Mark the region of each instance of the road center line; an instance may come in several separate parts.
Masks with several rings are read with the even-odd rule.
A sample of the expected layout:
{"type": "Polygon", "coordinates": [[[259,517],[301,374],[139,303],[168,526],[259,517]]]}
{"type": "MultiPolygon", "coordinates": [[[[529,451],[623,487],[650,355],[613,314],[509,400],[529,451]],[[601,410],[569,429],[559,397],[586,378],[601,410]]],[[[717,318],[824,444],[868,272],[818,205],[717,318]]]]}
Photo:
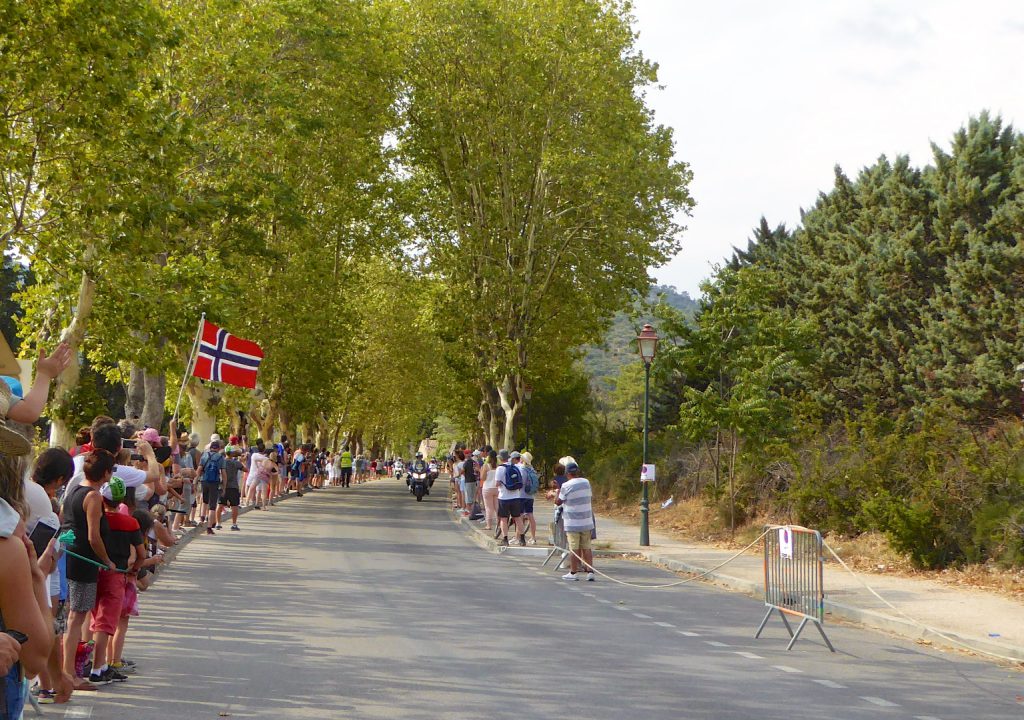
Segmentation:
{"type": "Polygon", "coordinates": [[[780,665],[772,666],[772,667],[779,670],[783,672],[790,673],[798,674],[804,671],[788,666],[780,665]]]}
{"type": "Polygon", "coordinates": [[[703,641],[707,644],[716,647],[730,647],[728,644],[717,641],[711,640],[703,641]]]}
{"type": "Polygon", "coordinates": [[[761,659],[765,659],[763,657],[751,652],[741,651],[734,651],[734,653],[745,658],[757,660],[761,659]]]}
{"type": "Polygon", "coordinates": [[[633,613],[633,616],[640,619],[652,619],[652,617],[651,616],[640,613],[633,613]]]}
{"type": "Polygon", "coordinates": [[[654,622],[653,624],[661,627],[670,628],[675,628],[675,625],[665,622],[654,622]]]}
{"type": "Polygon", "coordinates": [[[813,679],[812,681],[822,686],[834,689],[842,689],[847,687],[836,682],[830,680],[820,679],[813,679]]]}
{"type": "Polygon", "coordinates": [[[688,637],[700,637],[700,634],[695,632],[685,631],[677,631],[679,634],[688,637]]]}

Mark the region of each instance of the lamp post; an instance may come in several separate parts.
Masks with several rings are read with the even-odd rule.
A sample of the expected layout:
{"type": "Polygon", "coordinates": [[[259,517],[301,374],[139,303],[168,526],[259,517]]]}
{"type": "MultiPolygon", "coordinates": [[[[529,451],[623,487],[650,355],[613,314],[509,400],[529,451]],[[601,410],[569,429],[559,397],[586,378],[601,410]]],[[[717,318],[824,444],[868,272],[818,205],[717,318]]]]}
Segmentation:
{"type": "MultiPolygon", "coordinates": [[[[638,348],[645,367],[645,377],[642,464],[647,465],[648,443],[649,389],[650,368],[656,354],[659,337],[650,323],[645,325],[637,338],[638,348]]],[[[640,546],[649,546],[649,499],[648,482],[642,482],[640,546]]]]}
{"type": "Polygon", "coordinates": [[[530,445],[529,403],[532,398],[534,388],[528,384],[524,386],[523,395],[526,402],[524,407],[525,415],[526,434],[525,443],[526,449],[529,449],[530,445]]]}

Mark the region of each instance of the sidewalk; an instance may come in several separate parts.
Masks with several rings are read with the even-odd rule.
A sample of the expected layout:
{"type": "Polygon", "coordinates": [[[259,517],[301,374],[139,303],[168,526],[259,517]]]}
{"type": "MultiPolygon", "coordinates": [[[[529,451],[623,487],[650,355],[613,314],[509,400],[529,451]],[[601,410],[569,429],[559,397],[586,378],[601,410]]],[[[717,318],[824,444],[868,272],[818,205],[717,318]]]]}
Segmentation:
{"type": "MultiPolygon", "coordinates": [[[[875,629],[949,648],[966,649],[926,628],[931,628],[977,650],[1024,662],[1024,604],[989,592],[967,588],[956,588],[934,581],[878,575],[859,575],[861,579],[912,621],[890,609],[870,593],[861,582],[829,556],[826,560],[824,574],[826,624],[831,620],[851,621],[875,629]]],[[[696,543],[680,541],[652,531],[650,547],[639,546],[639,527],[598,515],[595,558],[629,556],[641,558],[675,571],[700,574],[728,560],[735,552],[696,543]]],[[[707,579],[717,585],[758,598],[764,598],[762,548],[760,544],[749,552],[734,559],[708,575],[707,579]]],[[[539,564],[550,550],[548,525],[552,521],[554,506],[539,495],[534,513],[538,523],[538,546],[504,548],[504,552],[520,555],[537,556],[539,564]]],[[[476,523],[456,517],[457,522],[470,529],[475,542],[494,552],[500,552],[497,543],[476,523]]],[[[753,629],[761,618],[752,618],[753,629]]]]}

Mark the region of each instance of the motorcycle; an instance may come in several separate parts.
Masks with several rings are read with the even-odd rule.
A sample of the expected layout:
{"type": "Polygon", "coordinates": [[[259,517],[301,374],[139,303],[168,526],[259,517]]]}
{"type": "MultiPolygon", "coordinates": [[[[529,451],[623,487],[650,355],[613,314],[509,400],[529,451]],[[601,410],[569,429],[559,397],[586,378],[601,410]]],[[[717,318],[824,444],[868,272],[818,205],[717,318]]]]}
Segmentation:
{"type": "Polygon", "coordinates": [[[416,496],[418,502],[422,501],[424,495],[429,493],[427,473],[422,471],[414,471],[410,473],[410,489],[416,496]]]}

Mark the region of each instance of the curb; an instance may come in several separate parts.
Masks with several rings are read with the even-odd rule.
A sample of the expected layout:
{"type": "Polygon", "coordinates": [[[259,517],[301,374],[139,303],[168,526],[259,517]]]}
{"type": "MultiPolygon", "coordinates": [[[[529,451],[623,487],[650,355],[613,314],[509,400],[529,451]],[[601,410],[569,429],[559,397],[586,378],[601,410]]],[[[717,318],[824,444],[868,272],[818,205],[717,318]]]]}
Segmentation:
{"type": "MultiPolygon", "coordinates": [[[[967,637],[951,631],[928,629],[907,620],[876,611],[861,609],[825,598],[824,607],[826,614],[832,618],[941,648],[955,650],[983,657],[986,652],[1024,664],[1024,648],[986,638],[967,637]]],[[[763,584],[715,571],[709,572],[707,568],[651,552],[635,552],[594,550],[595,557],[641,560],[674,572],[702,576],[701,581],[757,599],[763,599],[763,584]]],[[[470,539],[480,547],[494,554],[507,554],[516,556],[547,557],[551,546],[521,547],[502,547],[473,523],[449,510],[453,522],[470,530],[470,539]]]]}
{"type": "Polygon", "coordinates": [[[995,641],[989,638],[976,638],[941,629],[929,629],[904,619],[885,614],[877,611],[861,609],[826,599],[824,603],[825,612],[835,618],[938,647],[956,650],[973,655],[984,656],[986,652],[1003,658],[994,658],[1003,662],[1024,663],[1024,648],[995,641]]]}

